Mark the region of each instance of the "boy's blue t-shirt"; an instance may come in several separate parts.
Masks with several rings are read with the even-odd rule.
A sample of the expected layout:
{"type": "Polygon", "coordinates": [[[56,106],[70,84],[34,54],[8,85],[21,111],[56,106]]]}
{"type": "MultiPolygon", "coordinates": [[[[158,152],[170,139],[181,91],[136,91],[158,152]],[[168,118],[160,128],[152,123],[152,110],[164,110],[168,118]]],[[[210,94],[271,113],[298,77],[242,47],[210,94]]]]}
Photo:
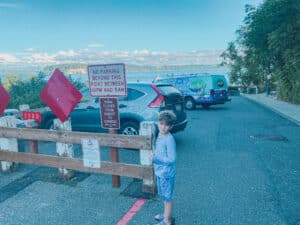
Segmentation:
{"type": "Polygon", "coordinates": [[[176,159],[176,144],[174,138],[171,134],[171,133],[166,134],[168,135],[163,136],[159,135],[156,141],[156,147],[153,159],[154,169],[155,175],[159,177],[163,177],[166,178],[170,177],[174,177],[176,173],[175,163],[176,159]]]}

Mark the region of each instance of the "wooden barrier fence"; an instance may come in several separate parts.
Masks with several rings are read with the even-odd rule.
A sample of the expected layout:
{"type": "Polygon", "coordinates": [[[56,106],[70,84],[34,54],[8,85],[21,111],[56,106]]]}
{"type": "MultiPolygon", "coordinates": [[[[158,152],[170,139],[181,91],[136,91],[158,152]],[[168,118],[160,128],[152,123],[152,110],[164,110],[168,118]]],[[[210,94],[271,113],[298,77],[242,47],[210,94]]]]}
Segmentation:
{"type": "Polygon", "coordinates": [[[141,150],[140,157],[141,165],[137,164],[131,164],[105,161],[101,161],[101,167],[99,168],[84,167],[82,159],[60,156],[38,154],[38,150],[30,153],[20,152],[16,151],[16,149],[5,149],[0,146],[0,161],[5,161],[21,163],[25,163],[74,170],[97,173],[101,173],[143,179],[143,191],[145,192],[154,193],[156,189],[154,180],[153,167],[147,158],[153,149],[153,135],[154,131],[145,130],[155,126],[145,123],[141,125],[141,129],[145,129],[141,133],[149,135],[130,136],[114,134],[91,133],[85,132],[77,132],[58,130],[45,130],[30,128],[20,128],[0,127],[0,139],[6,139],[10,140],[19,139],[33,141],[47,141],[63,143],[70,143],[81,144],[81,139],[86,138],[98,139],[99,145],[108,147],[119,148],[123,150],[130,149],[141,150]]]}

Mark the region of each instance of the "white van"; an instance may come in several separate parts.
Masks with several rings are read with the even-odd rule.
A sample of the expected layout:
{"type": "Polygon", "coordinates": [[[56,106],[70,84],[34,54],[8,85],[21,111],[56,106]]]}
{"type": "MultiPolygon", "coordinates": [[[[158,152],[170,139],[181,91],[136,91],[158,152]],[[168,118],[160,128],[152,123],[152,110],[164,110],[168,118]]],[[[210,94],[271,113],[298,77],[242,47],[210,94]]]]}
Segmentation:
{"type": "Polygon", "coordinates": [[[232,100],[228,96],[227,87],[228,89],[227,81],[224,75],[183,75],[181,76],[170,77],[164,78],[158,78],[153,82],[163,84],[171,84],[180,90],[184,96],[185,102],[185,107],[190,110],[195,108],[196,105],[202,105],[205,109],[212,105],[223,104],[232,100]]]}

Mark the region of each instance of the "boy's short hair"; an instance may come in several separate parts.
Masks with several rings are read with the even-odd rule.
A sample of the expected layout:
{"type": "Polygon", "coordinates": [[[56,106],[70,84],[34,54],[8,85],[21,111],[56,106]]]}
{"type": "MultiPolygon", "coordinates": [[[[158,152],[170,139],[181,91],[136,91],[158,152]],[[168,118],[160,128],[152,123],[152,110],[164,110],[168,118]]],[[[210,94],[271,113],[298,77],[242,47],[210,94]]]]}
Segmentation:
{"type": "Polygon", "coordinates": [[[166,124],[167,125],[169,126],[174,125],[176,119],[176,115],[172,112],[174,111],[169,110],[165,110],[160,112],[158,117],[158,121],[164,121],[166,124]]]}

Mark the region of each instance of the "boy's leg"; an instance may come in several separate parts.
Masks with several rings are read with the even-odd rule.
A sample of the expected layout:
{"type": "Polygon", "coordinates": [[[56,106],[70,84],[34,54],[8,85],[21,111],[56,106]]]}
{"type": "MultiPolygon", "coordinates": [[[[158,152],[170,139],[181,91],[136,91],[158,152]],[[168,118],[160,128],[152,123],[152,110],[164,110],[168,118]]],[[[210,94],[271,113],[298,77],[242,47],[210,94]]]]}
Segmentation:
{"type": "Polygon", "coordinates": [[[165,193],[164,198],[165,196],[164,203],[164,213],[165,223],[169,225],[170,223],[171,225],[171,216],[173,204],[172,199],[174,187],[174,177],[172,178],[167,178],[165,179],[166,185],[165,190],[164,188],[165,193]]]}
{"type": "Polygon", "coordinates": [[[164,219],[163,219],[166,224],[169,225],[171,224],[171,216],[173,204],[172,199],[174,187],[174,178],[159,178],[158,181],[158,191],[162,197],[164,204],[164,219]]]}
{"type": "Polygon", "coordinates": [[[171,200],[170,202],[164,202],[164,222],[167,224],[171,224],[171,218],[172,208],[173,204],[171,200]]]}

